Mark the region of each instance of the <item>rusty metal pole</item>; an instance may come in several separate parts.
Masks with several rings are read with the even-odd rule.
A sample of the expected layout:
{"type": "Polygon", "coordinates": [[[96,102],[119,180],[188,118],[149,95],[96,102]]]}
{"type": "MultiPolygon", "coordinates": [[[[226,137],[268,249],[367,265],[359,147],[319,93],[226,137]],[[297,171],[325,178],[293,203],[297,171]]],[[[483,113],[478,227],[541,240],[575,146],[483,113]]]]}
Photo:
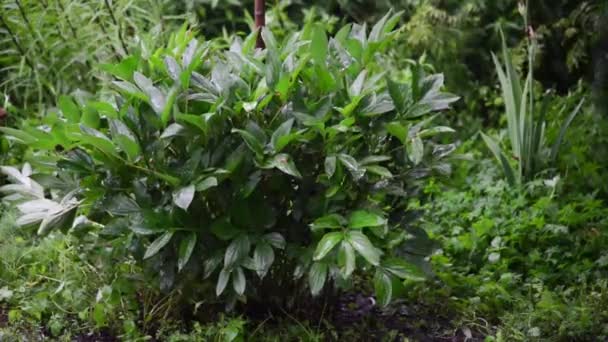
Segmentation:
{"type": "Polygon", "coordinates": [[[258,35],[256,45],[257,48],[265,48],[265,44],[261,35],[261,30],[265,25],[265,0],[255,0],[254,16],[255,18],[255,27],[258,31],[258,35]]]}

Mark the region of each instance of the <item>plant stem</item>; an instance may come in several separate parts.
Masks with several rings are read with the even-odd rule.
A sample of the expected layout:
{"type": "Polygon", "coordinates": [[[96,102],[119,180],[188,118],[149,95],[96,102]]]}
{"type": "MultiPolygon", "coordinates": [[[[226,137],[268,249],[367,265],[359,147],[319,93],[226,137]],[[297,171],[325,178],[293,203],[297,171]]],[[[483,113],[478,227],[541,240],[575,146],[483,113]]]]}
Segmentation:
{"type": "Polygon", "coordinates": [[[113,22],[117,27],[119,40],[120,40],[122,47],[126,55],[130,54],[129,53],[127,47],[127,46],[123,38],[121,27],[116,18],[110,4],[108,0],[104,0],[105,5],[108,11],[113,22]]]}
{"type": "Polygon", "coordinates": [[[258,35],[256,45],[257,48],[265,48],[265,44],[261,35],[261,30],[265,25],[265,0],[255,0],[254,14],[255,20],[255,27],[258,31],[258,35]]]}

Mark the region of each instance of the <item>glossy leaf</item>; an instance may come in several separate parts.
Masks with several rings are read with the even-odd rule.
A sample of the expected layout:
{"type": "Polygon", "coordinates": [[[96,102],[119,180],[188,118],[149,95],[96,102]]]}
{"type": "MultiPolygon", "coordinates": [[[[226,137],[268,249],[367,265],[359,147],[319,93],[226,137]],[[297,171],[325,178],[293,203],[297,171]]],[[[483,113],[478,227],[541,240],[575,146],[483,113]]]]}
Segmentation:
{"type": "Polygon", "coordinates": [[[379,266],[380,260],[381,252],[377,250],[371,242],[366,235],[359,231],[349,231],[346,235],[345,240],[351,244],[353,248],[371,264],[375,266],[379,266]]]}
{"type": "Polygon", "coordinates": [[[317,245],[317,247],[313,256],[313,260],[318,261],[322,259],[339,243],[343,240],[344,236],[342,232],[332,232],[324,235],[323,237],[317,245]]]}
{"type": "Polygon", "coordinates": [[[183,237],[180,243],[178,254],[179,258],[178,259],[178,270],[181,271],[191,258],[193,252],[196,245],[197,237],[195,233],[187,233],[189,234],[183,237]]]}
{"type": "Polygon", "coordinates": [[[165,233],[152,242],[148,247],[144,255],[144,259],[147,259],[157,254],[164,247],[170,242],[174,234],[173,230],[165,233]]]}
{"type": "Polygon", "coordinates": [[[326,282],[328,269],[327,264],[318,262],[312,263],[309,273],[309,280],[308,278],[309,287],[313,296],[315,296],[319,294],[323,288],[326,282]]]}

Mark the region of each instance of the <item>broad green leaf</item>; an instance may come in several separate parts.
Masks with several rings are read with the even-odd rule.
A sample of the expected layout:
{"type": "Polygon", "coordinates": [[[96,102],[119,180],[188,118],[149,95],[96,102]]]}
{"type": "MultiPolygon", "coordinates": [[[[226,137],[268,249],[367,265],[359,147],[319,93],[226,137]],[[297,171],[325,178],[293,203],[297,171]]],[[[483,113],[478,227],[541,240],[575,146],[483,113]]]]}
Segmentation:
{"type": "Polygon", "coordinates": [[[351,230],[346,235],[346,241],[350,243],[355,250],[362,256],[371,264],[375,266],[379,266],[380,260],[381,252],[375,248],[367,236],[360,231],[356,230],[351,230]]]}
{"type": "Polygon", "coordinates": [[[392,178],[393,174],[386,168],[381,166],[375,165],[368,165],[370,166],[365,166],[365,169],[369,172],[367,173],[372,173],[380,176],[383,178],[392,178]]]}
{"type": "Polygon", "coordinates": [[[418,165],[422,162],[424,153],[424,147],[422,139],[417,136],[412,139],[411,139],[407,145],[408,153],[409,156],[414,165],[418,165]]]}
{"type": "Polygon", "coordinates": [[[325,283],[327,277],[328,267],[325,263],[316,262],[313,263],[309,272],[309,277],[308,281],[309,283],[309,287],[313,296],[317,296],[321,291],[325,283]]]}
{"type": "Polygon", "coordinates": [[[321,25],[317,25],[313,30],[312,39],[310,45],[310,53],[316,64],[320,66],[325,66],[328,52],[328,39],[325,31],[321,25]]]}
{"type": "Polygon", "coordinates": [[[356,268],[356,257],[355,252],[351,244],[345,241],[342,241],[338,251],[338,265],[340,266],[340,270],[344,278],[348,279],[356,268]]]}
{"type": "Polygon", "coordinates": [[[218,185],[218,181],[216,177],[207,177],[196,185],[196,191],[201,192],[205,191],[213,187],[219,186],[218,185]]]}
{"type": "Polygon", "coordinates": [[[98,129],[100,125],[100,118],[98,112],[94,109],[89,107],[85,107],[83,111],[81,119],[81,123],[89,127],[98,129]]]}
{"type": "Polygon", "coordinates": [[[387,132],[398,139],[404,146],[407,141],[408,133],[408,129],[398,122],[392,122],[385,125],[387,132]]]}
{"type": "Polygon", "coordinates": [[[275,248],[280,249],[282,249],[281,250],[285,248],[286,244],[285,238],[279,233],[275,232],[267,234],[262,238],[275,248]]]}
{"type": "Polygon", "coordinates": [[[387,86],[389,94],[398,113],[400,114],[404,114],[406,110],[406,102],[405,85],[402,85],[393,81],[390,77],[386,77],[387,86]]]}
{"type": "Polygon", "coordinates": [[[204,273],[203,275],[204,279],[205,279],[209,278],[214,271],[221,265],[222,259],[223,259],[221,254],[216,254],[210,257],[206,258],[203,264],[204,273]]]}
{"type": "Polygon", "coordinates": [[[363,210],[359,210],[354,212],[350,215],[349,220],[348,227],[352,229],[359,229],[369,227],[373,227],[380,226],[386,224],[386,219],[379,215],[372,212],[367,211],[363,210]]]}
{"type": "Polygon", "coordinates": [[[246,278],[243,269],[240,267],[236,267],[233,272],[232,274],[233,288],[235,292],[239,295],[243,295],[245,291],[246,285],[246,278]]]}
{"type": "Polygon", "coordinates": [[[279,152],[281,148],[280,149],[279,142],[280,138],[287,136],[291,131],[294,121],[294,119],[289,119],[280,125],[274,132],[271,137],[270,145],[273,147],[275,151],[279,152]]]}
{"type": "Polygon", "coordinates": [[[336,214],[329,214],[331,215],[324,216],[315,220],[310,226],[312,231],[316,231],[329,228],[330,229],[337,229],[345,226],[347,222],[345,218],[340,215],[336,214]]]}
{"type": "Polygon", "coordinates": [[[153,241],[147,249],[144,255],[144,259],[147,259],[155,255],[164,247],[170,242],[172,237],[173,237],[174,233],[173,231],[168,231],[153,241]]]}
{"type": "Polygon", "coordinates": [[[375,164],[391,160],[392,158],[389,156],[384,156],[380,155],[376,156],[377,155],[374,155],[363,158],[361,161],[360,159],[360,164],[363,165],[375,164]]]}
{"type": "Polygon", "coordinates": [[[426,279],[422,270],[416,266],[401,259],[395,258],[391,258],[384,261],[382,265],[387,271],[402,279],[412,280],[417,281],[421,281],[426,279]]]}
{"type": "Polygon", "coordinates": [[[183,269],[190,259],[197,241],[197,235],[193,232],[192,232],[185,236],[184,236],[180,242],[178,258],[178,270],[180,271],[183,269]]]}
{"type": "Polygon", "coordinates": [[[166,56],[164,60],[166,70],[170,77],[176,82],[181,83],[180,76],[181,78],[182,68],[177,62],[172,56],[166,56]]]}
{"type": "Polygon", "coordinates": [[[349,89],[349,96],[352,98],[362,95],[367,75],[367,70],[363,70],[357,77],[350,86],[349,89]]]}
{"type": "Polygon", "coordinates": [[[190,185],[180,189],[173,193],[173,201],[175,205],[184,210],[187,211],[194,198],[195,193],[196,189],[194,185],[190,185]]]}
{"type": "Polygon", "coordinates": [[[266,243],[258,243],[254,251],[254,257],[253,257],[257,274],[260,278],[264,278],[274,261],[275,257],[274,251],[270,245],[266,243]]]}
{"type": "Polygon", "coordinates": [[[109,122],[110,129],[113,139],[118,145],[121,150],[126,153],[129,160],[134,161],[139,157],[140,153],[140,147],[135,136],[131,131],[122,121],[114,119],[110,119],[109,122]]]}
{"type": "Polygon", "coordinates": [[[325,171],[326,175],[327,173],[328,178],[332,178],[336,170],[336,163],[337,159],[336,156],[327,156],[324,163],[325,171]]]}
{"type": "Polygon", "coordinates": [[[365,173],[365,169],[360,166],[356,159],[349,155],[345,154],[340,154],[339,153],[338,158],[343,165],[349,170],[355,180],[359,180],[363,177],[365,173]]]}
{"type": "Polygon", "coordinates": [[[224,258],[224,268],[229,269],[233,267],[238,261],[244,258],[249,254],[250,248],[250,242],[248,236],[243,234],[234,239],[231,243],[226,250],[224,258]]]}
{"type": "Polygon", "coordinates": [[[258,156],[263,156],[263,143],[254,136],[254,135],[247,131],[239,129],[232,129],[232,133],[237,133],[242,137],[246,144],[252,152],[253,152],[258,156]]]}
{"type": "Polygon", "coordinates": [[[76,123],[80,122],[80,110],[79,108],[71,97],[63,95],[59,97],[59,107],[64,116],[68,122],[72,123],[76,123]]]}
{"type": "Polygon", "coordinates": [[[184,131],[184,127],[178,123],[174,123],[170,125],[165,129],[160,137],[162,139],[166,139],[174,137],[179,135],[184,131]]]}
{"type": "Polygon", "coordinates": [[[443,126],[439,126],[423,130],[418,133],[419,138],[426,138],[434,136],[443,133],[453,133],[456,131],[455,130],[449,127],[443,126]]]}
{"type": "Polygon", "coordinates": [[[339,243],[343,240],[344,236],[342,232],[332,232],[324,235],[318,244],[313,257],[313,261],[318,261],[322,259],[339,243]]]}
{"type": "Polygon", "coordinates": [[[108,156],[115,157],[119,157],[117,150],[112,141],[106,136],[102,133],[94,129],[87,127],[83,125],[80,125],[80,129],[82,133],[80,137],[80,141],[84,144],[86,144],[102,152],[108,156]]]}
{"type": "Polygon", "coordinates": [[[296,167],[290,155],[286,154],[277,154],[272,160],[272,165],[284,173],[292,176],[298,178],[302,177],[300,173],[296,167]]]}
{"type": "Polygon", "coordinates": [[[221,240],[226,241],[232,240],[234,238],[240,233],[240,230],[229,222],[227,219],[221,218],[212,223],[210,230],[215,236],[221,240]]]}
{"type": "Polygon", "coordinates": [[[227,285],[229,280],[230,280],[231,271],[225,268],[220,271],[216,287],[216,296],[220,296],[224,291],[227,285]]]}
{"type": "Polygon", "coordinates": [[[377,269],[374,278],[374,284],[375,292],[378,303],[381,307],[386,307],[391,302],[393,294],[392,283],[391,276],[387,274],[379,269],[377,269]]]}

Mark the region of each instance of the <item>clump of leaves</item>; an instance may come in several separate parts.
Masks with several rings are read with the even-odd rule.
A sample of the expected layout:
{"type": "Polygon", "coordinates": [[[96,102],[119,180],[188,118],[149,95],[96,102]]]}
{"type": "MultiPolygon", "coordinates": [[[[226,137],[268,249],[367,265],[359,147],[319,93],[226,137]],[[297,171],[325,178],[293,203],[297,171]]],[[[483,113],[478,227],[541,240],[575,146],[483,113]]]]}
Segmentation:
{"type": "Polygon", "coordinates": [[[373,273],[379,304],[388,304],[400,279],[422,279],[424,258],[429,252],[425,231],[410,228],[406,214],[408,199],[415,193],[417,180],[432,173],[450,174],[449,157],[456,146],[437,144],[431,137],[454,131],[431,122],[458,97],[442,92],[443,75],[427,75],[419,65],[412,66],[401,80],[392,80],[386,73],[391,63],[383,52],[394,37],[399,15],[387,15],[368,32],[365,25],[346,25],[333,37],[312,23],[280,42],[267,29],[261,32],[267,46],[265,50],[254,49],[257,32],[243,40],[235,38],[227,51],[214,51],[212,42],[201,43],[184,29],[173,36],[168,46],[149,57],[132,56],[106,69],[119,79],[113,83],[117,95],[111,100],[99,99],[80,105],[68,97],[60,97],[58,114],[47,118],[43,128],[1,129],[13,140],[33,147],[32,166],[1,168],[13,183],[0,189],[18,204],[21,225],[37,224],[40,235],[58,228],[80,236],[96,236],[100,242],[124,238],[134,256],[167,291],[179,281],[213,286],[216,294],[231,303],[246,297],[290,299],[296,289],[306,286],[317,296],[328,282],[347,287],[356,272],[373,273]]]}

